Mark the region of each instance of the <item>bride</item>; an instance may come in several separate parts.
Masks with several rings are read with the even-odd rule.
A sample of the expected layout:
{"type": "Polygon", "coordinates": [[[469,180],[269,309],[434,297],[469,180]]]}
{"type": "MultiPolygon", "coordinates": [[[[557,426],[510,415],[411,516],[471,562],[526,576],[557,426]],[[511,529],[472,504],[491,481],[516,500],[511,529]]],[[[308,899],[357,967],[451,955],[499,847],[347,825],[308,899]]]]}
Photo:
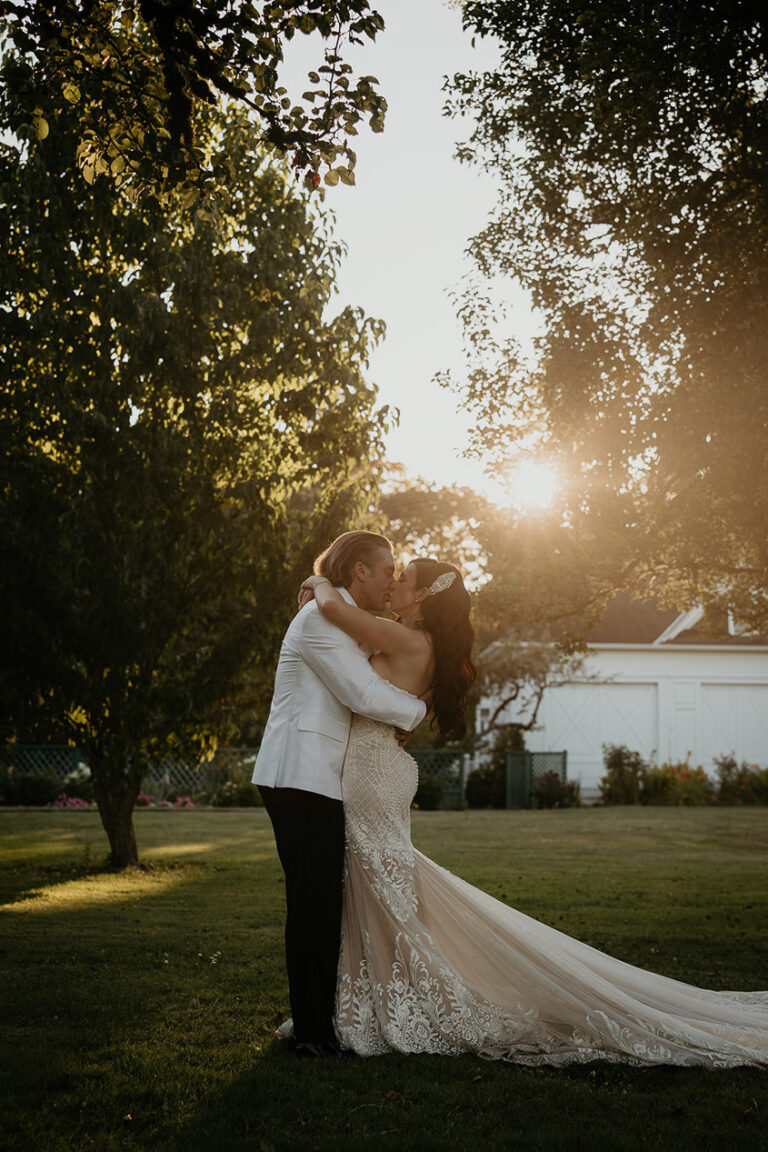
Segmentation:
{"type": "MultiPolygon", "coordinates": [[[[342,781],[346,839],[343,922],[334,1025],[341,1045],[364,1057],[394,1050],[405,1053],[471,1053],[528,1065],[561,1065],[598,1059],[639,1064],[697,1065],[713,1068],[768,1064],[768,992],[738,993],[703,990],[623,963],[516,911],[456,877],[417,851],[410,840],[410,807],[417,785],[417,764],[399,745],[392,727],[355,714],[344,763],[342,781]]],[[[474,677],[468,596],[457,568],[429,558],[410,563],[395,584],[390,603],[398,621],[379,619],[345,601],[326,578],[315,575],[305,582],[326,617],[375,653],[371,661],[378,675],[413,695],[431,694],[432,710],[442,736],[460,735],[467,694],[474,677]]]]}

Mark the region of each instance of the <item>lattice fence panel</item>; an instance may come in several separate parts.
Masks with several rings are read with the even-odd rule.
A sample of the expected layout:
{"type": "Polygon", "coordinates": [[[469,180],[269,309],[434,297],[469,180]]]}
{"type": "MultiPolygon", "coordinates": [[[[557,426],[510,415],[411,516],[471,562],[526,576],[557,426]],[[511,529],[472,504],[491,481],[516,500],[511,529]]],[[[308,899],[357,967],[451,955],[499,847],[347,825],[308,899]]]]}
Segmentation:
{"type": "MultiPolygon", "coordinates": [[[[143,785],[159,784],[188,793],[199,792],[233,778],[250,780],[258,749],[250,748],[220,748],[212,760],[197,764],[168,757],[152,765],[143,785]]],[[[74,770],[87,764],[78,749],[70,746],[56,745],[10,745],[3,748],[0,754],[0,766],[22,773],[53,775],[62,779],[74,770]]]]}
{"type": "Polygon", "coordinates": [[[443,787],[438,809],[452,809],[460,807],[463,803],[466,768],[466,753],[440,749],[409,750],[410,753],[418,763],[420,776],[432,776],[437,778],[443,787]]]}
{"type": "Polygon", "coordinates": [[[56,776],[62,779],[85,763],[78,749],[70,746],[58,745],[11,745],[4,748],[2,754],[2,766],[23,774],[46,775],[56,776]]]}
{"type": "Polygon", "coordinates": [[[562,782],[566,784],[567,768],[567,754],[563,752],[531,752],[531,769],[532,785],[534,789],[545,773],[554,772],[558,774],[562,782]]]}
{"type": "Polygon", "coordinates": [[[258,749],[250,748],[223,748],[218,750],[213,759],[196,764],[168,758],[153,765],[144,782],[145,787],[161,784],[166,787],[191,794],[207,790],[213,790],[230,779],[250,780],[258,749]]]}
{"type": "Polygon", "coordinates": [[[506,766],[506,808],[530,808],[533,794],[543,776],[549,772],[556,772],[563,783],[567,782],[567,752],[523,752],[508,752],[506,766]]]}

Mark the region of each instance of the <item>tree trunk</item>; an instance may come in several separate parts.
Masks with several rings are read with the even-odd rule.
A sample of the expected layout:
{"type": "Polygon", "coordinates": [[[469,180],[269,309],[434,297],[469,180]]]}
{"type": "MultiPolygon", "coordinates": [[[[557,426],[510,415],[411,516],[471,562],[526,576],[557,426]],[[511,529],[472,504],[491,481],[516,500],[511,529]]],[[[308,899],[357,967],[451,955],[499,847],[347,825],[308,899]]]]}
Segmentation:
{"type": "Polygon", "coordinates": [[[132,819],[133,811],[140,786],[122,776],[101,776],[94,774],[94,788],[102,823],[110,844],[109,864],[118,870],[139,865],[138,854],[132,819]]]}

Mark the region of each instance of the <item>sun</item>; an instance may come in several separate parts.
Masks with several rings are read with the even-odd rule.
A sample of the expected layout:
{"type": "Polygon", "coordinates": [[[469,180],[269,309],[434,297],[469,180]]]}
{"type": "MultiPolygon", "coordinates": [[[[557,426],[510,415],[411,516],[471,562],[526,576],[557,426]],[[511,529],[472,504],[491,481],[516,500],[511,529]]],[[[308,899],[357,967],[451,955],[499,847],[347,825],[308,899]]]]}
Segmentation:
{"type": "Polygon", "coordinates": [[[556,468],[542,461],[528,460],[517,465],[511,473],[506,486],[512,503],[519,508],[525,510],[545,509],[551,507],[561,487],[561,481],[556,468]]]}

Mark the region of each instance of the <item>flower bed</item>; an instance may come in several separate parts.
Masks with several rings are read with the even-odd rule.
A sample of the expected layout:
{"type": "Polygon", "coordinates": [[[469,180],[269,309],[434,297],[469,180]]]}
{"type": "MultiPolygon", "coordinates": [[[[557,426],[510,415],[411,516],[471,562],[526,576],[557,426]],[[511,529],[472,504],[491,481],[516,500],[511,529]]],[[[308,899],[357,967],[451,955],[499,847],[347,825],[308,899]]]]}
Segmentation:
{"type": "Polygon", "coordinates": [[[600,783],[603,802],[609,804],[671,805],[692,806],[716,804],[729,805],[744,804],[761,805],[768,804],[768,769],[755,764],[738,763],[732,753],[715,759],[718,781],[713,780],[701,766],[692,767],[687,759],[681,762],[656,765],[645,762],[640,754],[624,746],[605,745],[603,749],[606,772],[600,783]]]}
{"type": "Polygon", "coordinates": [[[142,793],[137,797],[136,807],[143,807],[167,809],[190,808],[194,808],[199,806],[190,796],[177,796],[173,800],[164,798],[159,799],[150,794],[142,793]]]}

